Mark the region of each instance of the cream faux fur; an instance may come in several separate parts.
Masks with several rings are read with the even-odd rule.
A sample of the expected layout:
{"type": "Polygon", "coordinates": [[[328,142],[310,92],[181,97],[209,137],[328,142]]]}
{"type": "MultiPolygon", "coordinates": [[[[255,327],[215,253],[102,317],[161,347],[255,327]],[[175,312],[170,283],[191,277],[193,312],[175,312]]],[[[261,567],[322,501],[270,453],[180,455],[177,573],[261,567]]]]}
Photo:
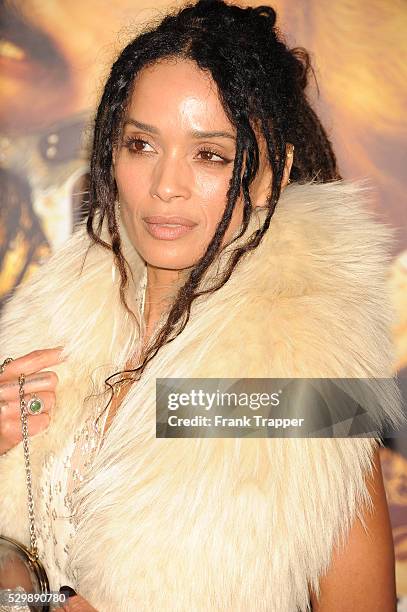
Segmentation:
{"type": "MultiPolygon", "coordinates": [[[[151,611],[306,612],[309,585],[317,592],[319,578],[328,567],[334,546],[345,539],[351,524],[369,502],[364,479],[370,471],[376,439],[155,439],[155,377],[391,377],[394,356],[390,330],[393,316],[386,281],[394,230],[374,219],[365,204],[370,191],[366,183],[340,181],[329,184],[292,184],[283,192],[263,243],[241,262],[224,288],[194,304],[189,323],[181,335],[161,350],[146,370],[144,378],[131,389],[114,420],[77,499],[77,529],[69,564],[78,580],[72,586],[102,612],[151,611]]],[[[14,295],[1,318],[0,357],[19,356],[35,349],[64,345],[67,360],[54,368],[58,375],[57,406],[47,431],[31,438],[34,485],[47,452],[58,453],[67,435],[83,420],[91,405],[83,400],[91,391],[102,394],[94,400],[105,406],[104,378],[123,367],[129,354],[138,347],[139,328],[120,305],[118,279],[112,284],[111,254],[97,245],[90,249],[80,273],[88,241],[84,226],[14,295]]],[[[0,458],[0,532],[28,543],[27,512],[21,444],[0,458]]],[[[382,413],[374,416],[400,422],[399,394],[393,379],[382,388],[382,413]]],[[[122,227],[126,256],[135,275],[128,294],[134,296],[144,267],[122,227]]]]}

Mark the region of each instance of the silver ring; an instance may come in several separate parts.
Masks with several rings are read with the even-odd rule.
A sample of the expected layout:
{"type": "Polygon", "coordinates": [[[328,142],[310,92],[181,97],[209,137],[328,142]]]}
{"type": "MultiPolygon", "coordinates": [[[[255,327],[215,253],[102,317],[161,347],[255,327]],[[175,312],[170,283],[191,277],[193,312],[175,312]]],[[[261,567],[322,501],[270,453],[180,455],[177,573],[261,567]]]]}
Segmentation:
{"type": "Polygon", "coordinates": [[[43,412],[44,404],[42,400],[34,393],[31,395],[31,399],[27,402],[26,409],[27,413],[31,415],[37,415],[43,412]]]}

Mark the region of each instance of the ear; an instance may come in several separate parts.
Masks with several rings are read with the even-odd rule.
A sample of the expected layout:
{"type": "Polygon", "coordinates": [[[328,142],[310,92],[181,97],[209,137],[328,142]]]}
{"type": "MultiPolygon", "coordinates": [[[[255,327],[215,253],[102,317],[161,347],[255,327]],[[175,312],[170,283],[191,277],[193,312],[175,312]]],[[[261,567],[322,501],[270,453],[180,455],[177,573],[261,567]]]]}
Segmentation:
{"type": "MultiPolygon", "coordinates": [[[[254,200],[253,198],[253,207],[264,207],[267,197],[270,193],[272,182],[272,171],[270,165],[267,163],[264,168],[262,175],[256,187],[256,195],[254,200]]],[[[286,152],[286,156],[281,187],[281,192],[285,189],[288,183],[289,178],[293,161],[294,147],[291,143],[287,143],[286,152]]]]}
{"type": "Polygon", "coordinates": [[[113,146],[112,151],[112,169],[114,170],[115,165],[116,161],[117,153],[117,147],[115,146],[113,146]]]}
{"type": "Polygon", "coordinates": [[[291,143],[287,143],[286,150],[286,157],[281,186],[281,192],[285,189],[288,183],[293,162],[294,152],[294,147],[291,143]]]}
{"type": "Polygon", "coordinates": [[[259,168],[256,176],[250,187],[250,193],[253,207],[257,207],[261,208],[265,207],[265,203],[270,192],[272,183],[272,170],[268,162],[268,158],[265,141],[262,134],[257,133],[257,139],[259,150],[259,168]]]}

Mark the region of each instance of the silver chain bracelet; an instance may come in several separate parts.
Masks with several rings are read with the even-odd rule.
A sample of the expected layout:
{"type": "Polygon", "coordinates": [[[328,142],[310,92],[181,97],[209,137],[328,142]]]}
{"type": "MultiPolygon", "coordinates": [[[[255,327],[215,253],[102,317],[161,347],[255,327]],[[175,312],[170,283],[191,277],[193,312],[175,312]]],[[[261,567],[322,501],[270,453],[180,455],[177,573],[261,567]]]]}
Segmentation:
{"type": "Polygon", "coordinates": [[[28,500],[28,509],[31,551],[33,555],[36,559],[39,559],[35,526],[34,504],[32,492],[32,477],[29,450],[29,443],[26,404],[24,390],[25,376],[22,372],[19,376],[20,418],[21,416],[23,445],[24,456],[26,476],[26,480],[28,500]]]}

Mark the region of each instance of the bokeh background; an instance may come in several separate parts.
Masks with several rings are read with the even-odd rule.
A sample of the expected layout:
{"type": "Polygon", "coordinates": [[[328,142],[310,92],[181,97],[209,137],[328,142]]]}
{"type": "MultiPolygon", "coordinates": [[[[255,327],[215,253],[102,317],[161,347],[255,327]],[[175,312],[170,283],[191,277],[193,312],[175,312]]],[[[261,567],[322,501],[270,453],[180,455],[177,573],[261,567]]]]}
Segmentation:
{"type": "MultiPolygon", "coordinates": [[[[86,215],[88,158],[94,112],[112,61],[121,48],[148,22],[158,20],[170,9],[184,4],[153,0],[0,0],[0,308],[19,282],[24,282],[74,230],[79,221],[86,215]]],[[[305,46],[311,53],[316,79],[311,84],[309,94],[333,141],[342,175],[347,178],[369,177],[375,193],[371,205],[382,220],[398,230],[389,280],[397,317],[393,330],[396,348],[395,369],[403,386],[407,373],[407,217],[404,195],[407,187],[405,143],[406,131],[405,113],[407,93],[406,43],[407,7],[405,0],[336,0],[276,0],[270,3],[278,13],[278,25],[289,46],[305,46]]],[[[395,541],[398,611],[407,610],[407,437],[388,440],[381,457],[395,541]]],[[[242,2],[238,4],[256,6],[267,2],[242,2]]]]}

